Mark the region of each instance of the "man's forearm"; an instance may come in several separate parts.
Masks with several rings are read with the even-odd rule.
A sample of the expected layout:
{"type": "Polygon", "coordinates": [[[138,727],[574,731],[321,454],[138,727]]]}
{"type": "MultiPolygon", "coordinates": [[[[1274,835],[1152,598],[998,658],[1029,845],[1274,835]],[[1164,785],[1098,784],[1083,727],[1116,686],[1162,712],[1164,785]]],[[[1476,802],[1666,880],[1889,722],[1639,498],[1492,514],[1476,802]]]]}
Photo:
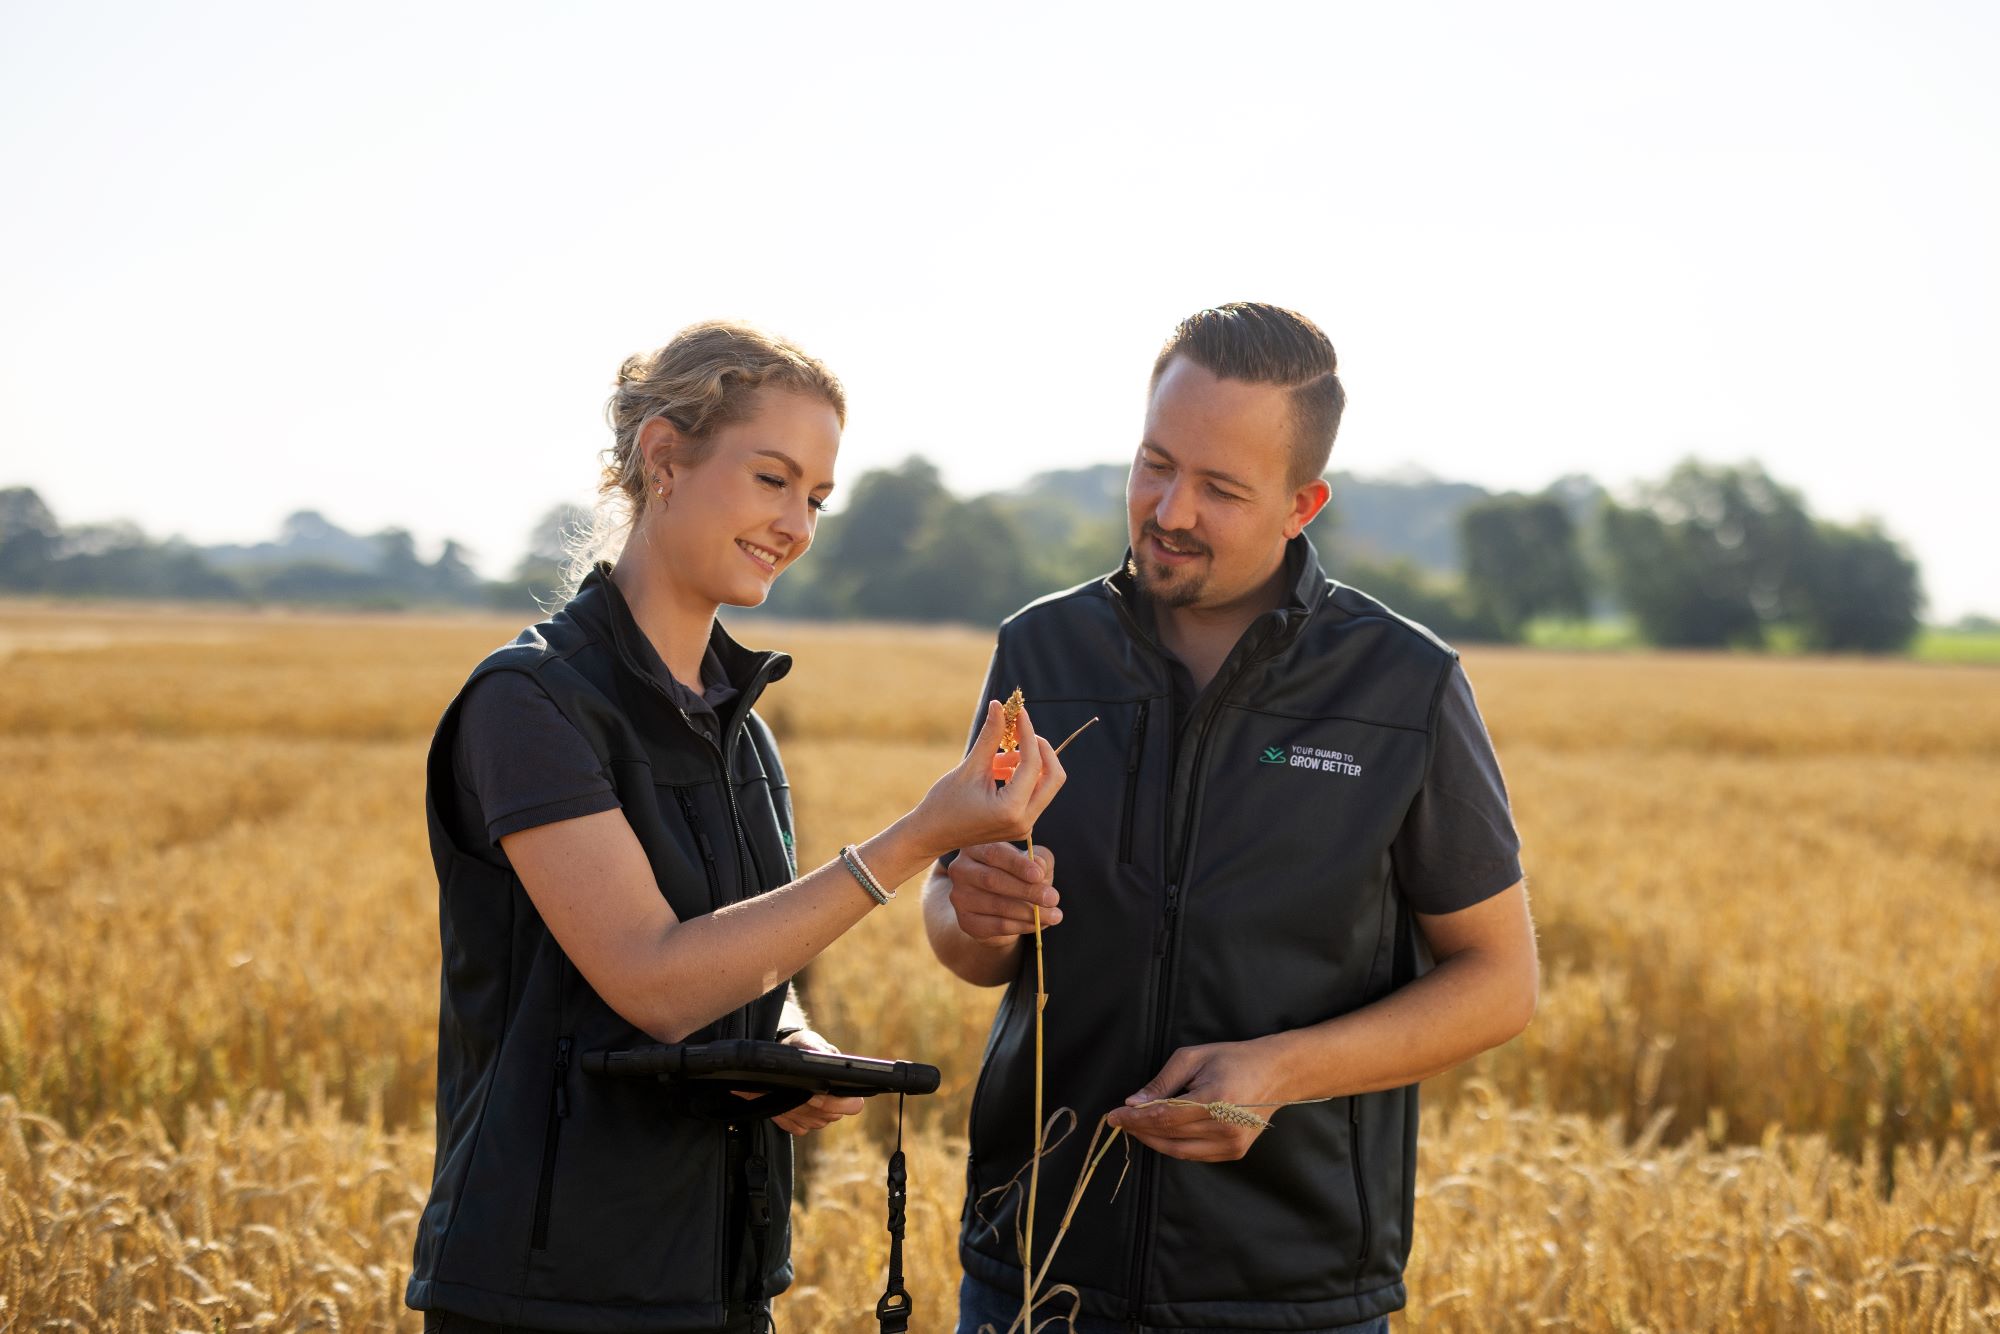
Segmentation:
{"type": "Polygon", "coordinates": [[[1518,962],[1480,951],[1464,951],[1440,962],[1432,971],[1374,1003],[1322,1023],[1256,1040],[1277,1058],[1272,1065],[1286,1073],[1280,1097],[1289,1102],[1352,1095],[1408,1085],[1441,1073],[1520,1034],[1534,1013],[1537,989],[1531,963],[1525,977],[1518,962]]]}
{"type": "Polygon", "coordinates": [[[945,872],[934,868],[923,887],[922,903],[926,932],[933,952],[947,968],[962,979],[980,986],[998,986],[1012,981],[1017,971],[1021,937],[1016,936],[994,945],[967,935],[959,926],[950,900],[951,880],[945,872]]]}

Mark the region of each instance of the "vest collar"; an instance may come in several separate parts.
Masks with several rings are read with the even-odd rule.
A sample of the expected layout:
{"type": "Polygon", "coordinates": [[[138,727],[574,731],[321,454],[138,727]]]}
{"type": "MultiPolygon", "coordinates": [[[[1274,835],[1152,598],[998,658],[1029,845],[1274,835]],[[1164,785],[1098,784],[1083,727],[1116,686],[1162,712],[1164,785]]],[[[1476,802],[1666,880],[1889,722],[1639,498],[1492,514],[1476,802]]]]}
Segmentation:
{"type": "MultiPolygon", "coordinates": [[[[612,576],[610,562],[598,562],[588,574],[564,610],[593,629],[612,645],[622,665],[630,672],[664,691],[635,648],[645,638],[612,576]]],[[[717,619],[712,626],[708,647],[721,665],[726,678],[740,693],[725,705],[724,736],[746,714],[764,687],[788,674],[794,661],[787,653],[747,649],[736,642],[717,619]]]]}
{"type": "MultiPolygon", "coordinates": [[[[1326,599],[1332,587],[1311,541],[1303,532],[1288,542],[1284,551],[1285,599],[1278,608],[1261,616],[1256,625],[1269,627],[1269,632],[1288,641],[1298,633],[1326,599]]],[[[1128,547],[1120,567],[1102,581],[1127,624],[1158,649],[1154,612],[1138,583],[1133,551],[1128,547]]]]}

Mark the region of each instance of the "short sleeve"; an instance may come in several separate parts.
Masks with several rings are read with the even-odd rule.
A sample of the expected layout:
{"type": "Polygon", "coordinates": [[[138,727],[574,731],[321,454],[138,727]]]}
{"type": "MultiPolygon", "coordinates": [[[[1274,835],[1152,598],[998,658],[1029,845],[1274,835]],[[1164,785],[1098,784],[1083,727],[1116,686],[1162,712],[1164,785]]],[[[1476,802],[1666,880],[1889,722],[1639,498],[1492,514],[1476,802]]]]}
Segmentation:
{"type": "Polygon", "coordinates": [[[455,765],[458,782],[470,794],[488,838],[495,846],[506,834],[620,807],[616,794],[591,744],[532,677],[516,671],[496,671],[473,683],[460,706],[455,765]]]}
{"type": "Polygon", "coordinates": [[[1467,908],[1513,885],[1522,878],[1519,841],[1499,765],[1463,667],[1454,662],[1438,705],[1429,771],[1391,848],[1398,883],[1414,910],[1427,914],[1445,914],[1467,908]]]}

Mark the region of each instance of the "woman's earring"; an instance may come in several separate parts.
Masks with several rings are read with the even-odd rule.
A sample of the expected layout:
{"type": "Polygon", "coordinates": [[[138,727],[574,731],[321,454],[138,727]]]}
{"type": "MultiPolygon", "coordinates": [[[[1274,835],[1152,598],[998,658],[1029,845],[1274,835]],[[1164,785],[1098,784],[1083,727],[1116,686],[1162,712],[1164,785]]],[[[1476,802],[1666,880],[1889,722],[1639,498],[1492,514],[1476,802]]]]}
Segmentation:
{"type": "Polygon", "coordinates": [[[665,510],[667,502],[667,493],[662,476],[656,474],[655,481],[655,492],[661,503],[661,510],[665,510]]]}

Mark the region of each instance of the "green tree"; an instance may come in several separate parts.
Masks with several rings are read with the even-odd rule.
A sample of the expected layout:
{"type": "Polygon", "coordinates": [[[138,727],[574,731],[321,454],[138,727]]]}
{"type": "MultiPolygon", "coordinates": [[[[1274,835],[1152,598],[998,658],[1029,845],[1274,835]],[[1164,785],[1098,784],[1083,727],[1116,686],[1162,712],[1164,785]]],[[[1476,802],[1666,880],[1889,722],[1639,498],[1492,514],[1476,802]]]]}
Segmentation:
{"type": "Polygon", "coordinates": [[[37,590],[45,585],[49,565],[57,556],[62,533],[55,514],[34,489],[25,487],[0,488],[0,586],[18,590],[37,590]]]}
{"type": "Polygon", "coordinates": [[[426,580],[433,594],[454,602],[476,602],[482,597],[482,582],[470,563],[472,552],[454,539],[447,539],[436,561],[426,568],[426,580]]]}
{"type": "Polygon", "coordinates": [[[1567,506],[1555,496],[1507,494],[1471,504],[1461,513],[1459,538],[1465,591],[1472,614],[1495,627],[1506,639],[1519,640],[1528,621],[1542,615],[1580,617],[1588,610],[1588,587],[1574,524],[1567,506]]]}
{"type": "Polygon", "coordinates": [[[1613,582],[1619,596],[1649,641],[1666,646],[1762,646],[1766,626],[1797,614],[1798,596],[1816,549],[1816,529],[1798,494],[1774,481],[1757,463],[1722,466],[1690,460],[1678,465],[1664,481],[1641,488],[1634,506],[1605,503],[1603,534],[1613,582]]]}
{"type": "Polygon", "coordinates": [[[1812,564],[1798,594],[1798,620],[1808,646],[1828,651],[1899,652],[1908,648],[1919,628],[1923,601],[1918,566],[1895,541],[1873,523],[1850,527],[1823,522],[1818,529],[1812,564]]]}
{"type": "Polygon", "coordinates": [[[1399,615],[1414,621],[1446,640],[1461,642],[1494,642],[1503,638],[1498,626],[1471,607],[1463,588],[1446,578],[1431,574],[1406,557],[1384,562],[1356,559],[1343,562],[1336,574],[1341,582],[1369,595],[1399,615]]]}
{"type": "MultiPolygon", "coordinates": [[[[915,456],[895,468],[865,473],[855,484],[853,498],[825,521],[810,586],[820,615],[852,615],[880,619],[909,619],[906,583],[908,567],[930,521],[956,504],[934,466],[915,456]]],[[[788,590],[796,598],[804,589],[788,590]]]]}
{"type": "Polygon", "coordinates": [[[992,497],[980,497],[964,502],[954,501],[928,518],[905,566],[879,587],[893,589],[898,618],[928,621],[959,621],[989,627],[1037,595],[1050,590],[1038,580],[1017,521],[992,497]]]}

